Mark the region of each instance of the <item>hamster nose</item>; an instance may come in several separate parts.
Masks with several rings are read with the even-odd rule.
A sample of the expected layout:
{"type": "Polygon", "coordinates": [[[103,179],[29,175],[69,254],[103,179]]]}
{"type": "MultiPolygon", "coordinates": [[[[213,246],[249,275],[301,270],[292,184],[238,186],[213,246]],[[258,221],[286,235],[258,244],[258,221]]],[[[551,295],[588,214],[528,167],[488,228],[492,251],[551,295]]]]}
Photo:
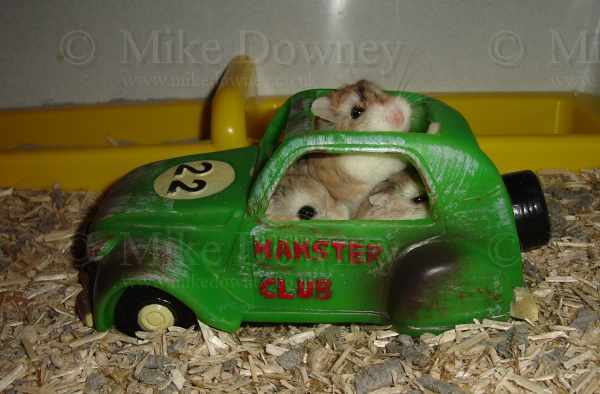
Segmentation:
{"type": "Polygon", "coordinates": [[[390,108],[386,114],[386,118],[387,122],[398,128],[402,127],[404,124],[405,119],[404,115],[400,109],[394,108],[390,108]]]}

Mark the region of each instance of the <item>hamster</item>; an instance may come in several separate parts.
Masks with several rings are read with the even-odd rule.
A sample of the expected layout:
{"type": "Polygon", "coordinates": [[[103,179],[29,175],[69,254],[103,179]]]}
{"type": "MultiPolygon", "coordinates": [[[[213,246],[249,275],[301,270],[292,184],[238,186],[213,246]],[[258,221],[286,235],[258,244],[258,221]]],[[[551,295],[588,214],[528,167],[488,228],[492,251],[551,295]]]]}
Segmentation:
{"type": "Polygon", "coordinates": [[[339,203],[333,198],[322,184],[309,176],[294,172],[288,173],[281,180],[271,198],[266,214],[270,220],[279,221],[322,219],[345,220],[350,218],[350,214],[348,210],[344,205],[339,203]]]}
{"type": "Polygon", "coordinates": [[[423,186],[412,177],[406,170],[394,175],[387,180],[379,184],[370,192],[368,197],[362,202],[354,216],[355,219],[371,219],[386,220],[415,219],[426,218],[428,215],[428,200],[423,186]]]}
{"type": "Polygon", "coordinates": [[[351,131],[355,130],[372,131],[391,131],[404,132],[409,131],[413,110],[409,102],[405,98],[389,95],[371,81],[361,80],[353,84],[345,86],[326,96],[320,97],[312,103],[311,110],[316,116],[332,122],[338,131],[351,131]]]}
{"type": "MultiPolygon", "coordinates": [[[[354,84],[346,86],[326,96],[319,98],[312,103],[311,109],[314,114],[335,124],[336,129],[340,131],[375,131],[408,132],[413,114],[411,106],[406,99],[389,95],[376,85],[366,80],[361,80],[354,84]]],[[[352,213],[364,199],[372,188],[392,175],[401,171],[407,166],[398,154],[386,153],[352,153],[339,155],[325,154],[317,154],[308,158],[306,165],[308,173],[325,186],[333,198],[344,203],[352,213]]]]}

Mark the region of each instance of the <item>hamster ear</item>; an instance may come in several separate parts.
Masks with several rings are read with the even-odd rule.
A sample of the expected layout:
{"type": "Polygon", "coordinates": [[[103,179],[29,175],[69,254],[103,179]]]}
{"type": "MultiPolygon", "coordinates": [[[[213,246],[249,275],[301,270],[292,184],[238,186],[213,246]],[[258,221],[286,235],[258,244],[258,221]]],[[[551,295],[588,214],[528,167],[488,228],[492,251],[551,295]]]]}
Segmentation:
{"type": "Polygon", "coordinates": [[[325,96],[317,99],[312,103],[311,108],[312,113],[317,116],[331,122],[335,122],[335,115],[331,108],[331,102],[329,98],[325,96]]]}
{"type": "Polygon", "coordinates": [[[368,197],[368,199],[372,206],[384,206],[388,204],[389,202],[389,195],[386,193],[381,192],[381,193],[374,194],[368,197]]]}

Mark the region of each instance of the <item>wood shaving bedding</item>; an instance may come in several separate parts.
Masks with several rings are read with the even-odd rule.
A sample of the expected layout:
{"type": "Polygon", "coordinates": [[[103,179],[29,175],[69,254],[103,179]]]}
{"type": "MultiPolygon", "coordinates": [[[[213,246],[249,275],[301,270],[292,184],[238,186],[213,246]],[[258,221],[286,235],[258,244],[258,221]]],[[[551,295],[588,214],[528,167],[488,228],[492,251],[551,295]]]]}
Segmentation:
{"type": "Polygon", "coordinates": [[[127,337],[115,331],[100,334],[85,326],[77,316],[76,303],[82,292],[77,269],[78,227],[98,195],[84,192],[63,193],[56,186],[52,191],[0,190],[0,389],[10,393],[115,393],[304,392],[352,393],[357,392],[398,393],[403,392],[542,393],[557,392],[598,393],[600,387],[600,169],[576,173],[560,170],[548,171],[541,175],[552,217],[553,237],[549,246],[524,254],[527,300],[536,304],[537,311],[524,320],[516,319],[506,322],[486,320],[463,324],[439,335],[424,334],[420,339],[399,335],[387,327],[360,325],[245,325],[235,334],[225,334],[204,325],[197,331],[173,328],[162,334],[139,333],[138,338],[127,337]]]}

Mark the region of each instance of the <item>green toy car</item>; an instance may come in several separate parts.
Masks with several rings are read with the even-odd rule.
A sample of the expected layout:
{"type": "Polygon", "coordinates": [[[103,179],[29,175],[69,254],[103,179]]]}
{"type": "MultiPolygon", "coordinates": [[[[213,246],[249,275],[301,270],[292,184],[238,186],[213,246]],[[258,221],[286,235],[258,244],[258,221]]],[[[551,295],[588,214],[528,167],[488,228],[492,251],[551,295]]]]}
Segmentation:
{"type": "Polygon", "coordinates": [[[533,173],[526,171],[502,176],[479,147],[464,117],[443,103],[417,94],[399,93],[412,102],[424,103],[429,121],[440,123],[439,133],[347,132],[324,129],[310,112],[311,101],[331,91],[318,89],[301,92],[290,98],[276,113],[259,146],[165,160],[140,167],[117,182],[105,195],[88,229],[87,254],[94,267],[92,303],[95,326],[99,331],[115,327],[130,334],[137,330],[160,330],[172,325],[188,327],[198,320],[220,330],[235,331],[242,322],[351,323],[393,324],[398,331],[413,334],[442,331],[474,318],[507,318],[514,288],[523,285],[521,250],[543,245],[549,239],[549,220],[539,182],[533,173]],[[420,177],[428,196],[428,217],[406,220],[330,220],[270,221],[265,214],[270,198],[287,169],[300,158],[313,154],[355,153],[401,154],[420,177]]]}

